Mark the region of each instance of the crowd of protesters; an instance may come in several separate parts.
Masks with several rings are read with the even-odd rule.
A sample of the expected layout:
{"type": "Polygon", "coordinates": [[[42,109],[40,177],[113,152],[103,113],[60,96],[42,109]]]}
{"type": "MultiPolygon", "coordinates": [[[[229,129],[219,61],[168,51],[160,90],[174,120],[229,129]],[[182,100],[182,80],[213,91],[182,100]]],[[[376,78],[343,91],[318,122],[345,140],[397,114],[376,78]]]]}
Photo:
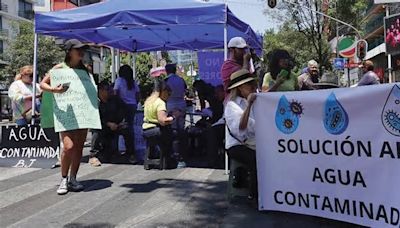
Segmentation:
{"type": "MultiPolygon", "coordinates": [[[[320,77],[319,66],[315,60],[310,60],[300,76],[293,72],[294,58],[285,50],[277,49],[268,54],[268,67],[264,67],[254,50],[250,50],[245,40],[240,37],[234,37],[228,42],[229,57],[221,67],[222,86],[214,86],[202,80],[195,80],[193,87],[200,101],[200,107],[202,112],[203,134],[209,167],[218,167],[216,160],[220,149],[226,149],[228,156],[243,163],[248,167],[250,176],[250,199],[257,198],[255,135],[255,122],[251,109],[257,92],[293,91],[318,89],[320,77]]],[[[92,134],[91,153],[88,162],[93,166],[100,166],[102,162],[111,162],[113,157],[118,150],[118,140],[121,135],[124,139],[126,160],[133,164],[142,163],[135,157],[134,123],[140,97],[140,90],[133,77],[133,70],[129,65],[120,66],[117,80],[112,84],[107,81],[98,82],[99,110],[102,130],[91,130],[92,134]]],[[[187,141],[185,123],[188,102],[192,106],[192,99],[187,99],[188,87],[182,77],[176,74],[176,64],[167,64],[165,67],[167,74],[166,78],[155,80],[153,91],[144,103],[143,135],[159,135],[159,146],[161,150],[168,151],[168,156],[175,160],[176,168],[186,168],[185,155],[187,141]]],[[[51,75],[47,74],[39,85],[32,85],[33,73],[32,66],[24,66],[20,70],[9,90],[15,122],[19,125],[29,124],[33,100],[38,111],[43,91],[49,93],[64,93],[68,88],[62,85],[50,86],[51,75]],[[37,86],[35,95],[33,95],[33,86],[37,86]]],[[[57,194],[66,194],[69,190],[78,191],[83,189],[83,185],[76,180],[84,144],[88,129],[60,132],[63,148],[61,159],[61,182],[57,190],[57,194]]],[[[91,71],[82,63],[84,51],[88,46],[77,40],[68,40],[64,46],[66,53],[64,62],[55,66],[55,69],[61,68],[84,69],[87,73],[87,77],[92,77],[91,71]]],[[[362,67],[364,74],[358,85],[379,84],[379,79],[373,71],[373,62],[365,61],[362,67]]]]}

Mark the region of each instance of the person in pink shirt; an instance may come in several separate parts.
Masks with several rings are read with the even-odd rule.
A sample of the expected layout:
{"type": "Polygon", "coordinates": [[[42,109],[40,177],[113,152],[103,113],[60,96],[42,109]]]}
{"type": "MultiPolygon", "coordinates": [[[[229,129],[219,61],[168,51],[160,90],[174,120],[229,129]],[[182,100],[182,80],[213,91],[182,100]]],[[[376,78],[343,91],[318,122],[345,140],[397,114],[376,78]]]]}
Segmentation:
{"type": "Polygon", "coordinates": [[[247,50],[248,46],[245,40],[241,37],[234,37],[229,41],[228,46],[229,55],[227,60],[225,61],[224,62],[221,68],[221,75],[225,92],[227,96],[227,88],[229,84],[231,74],[241,69],[249,69],[249,62],[251,57],[250,53],[246,53],[246,48],[247,50]]]}

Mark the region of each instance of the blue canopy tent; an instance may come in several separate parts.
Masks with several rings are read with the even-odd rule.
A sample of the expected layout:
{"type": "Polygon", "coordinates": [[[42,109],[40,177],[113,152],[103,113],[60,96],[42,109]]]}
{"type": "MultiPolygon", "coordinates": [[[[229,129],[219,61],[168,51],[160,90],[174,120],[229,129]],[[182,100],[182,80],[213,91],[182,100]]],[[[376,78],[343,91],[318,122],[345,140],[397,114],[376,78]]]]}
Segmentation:
{"type": "Polygon", "coordinates": [[[260,53],[262,49],[262,37],[256,34],[249,25],[238,19],[229,9],[226,4],[216,3],[209,3],[199,0],[107,0],[99,3],[68,10],[35,14],[35,41],[34,64],[34,72],[36,76],[37,34],[49,35],[67,39],[74,38],[86,42],[90,42],[132,52],[138,52],[164,50],[180,50],[225,49],[225,60],[227,56],[227,40],[236,36],[242,36],[252,48],[260,53]]]}
{"type": "Polygon", "coordinates": [[[167,1],[153,0],[110,0],[69,10],[45,13],[35,15],[35,33],[65,38],[75,38],[82,41],[91,42],[133,52],[186,49],[190,50],[213,49],[223,48],[229,38],[239,36],[245,38],[249,45],[260,51],[262,47],[262,40],[248,25],[237,18],[233,14],[225,4],[204,2],[199,0],[171,0],[167,1]]]}

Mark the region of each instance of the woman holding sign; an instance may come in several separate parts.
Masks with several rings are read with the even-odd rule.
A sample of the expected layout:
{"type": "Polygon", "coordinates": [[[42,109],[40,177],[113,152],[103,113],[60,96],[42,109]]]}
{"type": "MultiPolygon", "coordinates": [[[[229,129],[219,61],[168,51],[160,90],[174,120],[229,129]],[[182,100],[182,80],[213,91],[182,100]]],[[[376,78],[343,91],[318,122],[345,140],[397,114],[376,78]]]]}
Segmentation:
{"type": "Polygon", "coordinates": [[[55,67],[45,76],[40,85],[43,90],[54,94],[54,102],[53,106],[55,130],[61,134],[61,139],[63,143],[63,150],[61,156],[61,171],[62,179],[57,192],[59,195],[65,194],[69,191],[81,191],[85,187],[75,179],[80,165],[84,144],[87,134],[87,125],[79,121],[78,115],[83,110],[76,107],[73,102],[68,100],[68,94],[79,92],[79,99],[84,100],[97,100],[97,96],[96,89],[94,89],[94,96],[91,88],[84,87],[83,92],[76,90],[75,85],[80,86],[78,82],[87,81],[93,81],[82,61],[84,54],[84,48],[87,48],[88,46],[75,39],[67,41],[64,46],[66,53],[65,61],[55,67]],[[57,100],[58,97],[61,97],[65,95],[63,103],[57,100]],[[73,89],[69,87],[71,83],[75,83],[73,89]],[[63,109],[62,105],[67,103],[67,108],[63,109]],[[76,115],[71,117],[71,108],[72,110],[72,115],[76,115]],[[68,123],[64,123],[67,118],[68,123]],[[69,180],[67,174],[70,173],[69,180]],[[69,93],[65,92],[70,89],[69,93]]]}

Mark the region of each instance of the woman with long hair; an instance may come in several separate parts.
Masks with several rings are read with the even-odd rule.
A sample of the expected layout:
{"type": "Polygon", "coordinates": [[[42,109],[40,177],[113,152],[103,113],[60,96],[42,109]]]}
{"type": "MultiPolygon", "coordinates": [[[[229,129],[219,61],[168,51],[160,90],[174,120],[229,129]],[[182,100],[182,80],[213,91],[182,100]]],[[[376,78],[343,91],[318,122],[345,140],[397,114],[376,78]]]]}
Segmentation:
{"type": "Polygon", "coordinates": [[[140,90],[133,77],[133,72],[132,68],[128,65],[122,65],[119,70],[119,77],[115,80],[114,90],[115,94],[119,96],[123,102],[125,106],[125,120],[128,124],[129,139],[132,142],[126,143],[127,147],[127,153],[129,162],[134,164],[138,162],[135,158],[134,150],[135,152],[134,143],[134,126],[135,114],[137,109],[137,105],[140,98],[140,90]]]}
{"type": "Polygon", "coordinates": [[[10,86],[8,92],[8,96],[10,97],[12,104],[13,118],[17,125],[22,126],[20,125],[25,125],[30,124],[30,116],[32,108],[32,100],[36,101],[35,102],[36,109],[38,112],[40,103],[39,99],[41,96],[41,89],[39,88],[39,84],[36,84],[36,95],[34,96],[33,93],[33,70],[31,65],[27,65],[20,68],[19,72],[16,76],[14,82],[10,86]],[[33,100],[33,96],[36,98],[33,100]]]}
{"type": "MultiPolygon", "coordinates": [[[[87,134],[88,129],[75,129],[77,130],[60,131],[61,138],[63,145],[63,150],[61,154],[61,174],[62,178],[57,193],[61,195],[68,193],[68,191],[81,191],[85,187],[75,179],[80,166],[84,144],[87,134]],[[68,180],[68,173],[70,174],[68,180]]],[[[64,46],[66,53],[65,59],[63,63],[57,65],[52,69],[70,69],[68,68],[85,70],[88,73],[84,76],[90,77],[89,73],[83,63],[82,60],[84,56],[84,49],[88,47],[88,46],[75,39],[67,41],[64,46]]],[[[47,73],[40,84],[42,90],[53,93],[63,93],[67,91],[68,87],[61,85],[54,87],[51,86],[51,75],[47,73]]]]}
{"type": "Polygon", "coordinates": [[[269,72],[264,75],[262,87],[262,92],[285,91],[293,91],[298,90],[298,85],[297,76],[291,71],[293,67],[293,59],[287,51],[282,49],[277,49],[272,51],[269,55],[269,65],[268,63],[269,72]]]}

